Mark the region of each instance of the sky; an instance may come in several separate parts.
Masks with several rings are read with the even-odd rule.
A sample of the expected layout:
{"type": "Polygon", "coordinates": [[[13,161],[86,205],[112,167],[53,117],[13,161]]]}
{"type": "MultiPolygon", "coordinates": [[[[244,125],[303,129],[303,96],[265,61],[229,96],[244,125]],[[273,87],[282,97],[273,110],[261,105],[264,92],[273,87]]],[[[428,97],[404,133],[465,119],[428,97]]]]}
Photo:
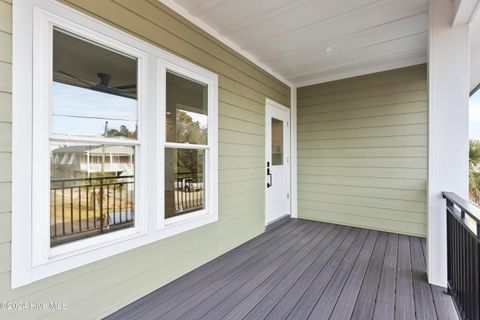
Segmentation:
{"type": "Polygon", "coordinates": [[[469,135],[470,139],[480,139],[480,90],[479,90],[470,98],[469,107],[469,135]]]}
{"type": "MultiPolygon", "coordinates": [[[[121,125],[125,125],[131,132],[135,131],[137,122],[137,100],[65,84],[57,82],[53,82],[53,110],[52,129],[53,133],[90,136],[102,136],[105,129],[105,122],[108,121],[108,129],[119,129],[121,125]]],[[[192,117],[193,122],[199,122],[202,128],[207,128],[208,116],[203,114],[182,110],[192,117]]]]}
{"type": "Polygon", "coordinates": [[[137,102],[136,100],[74,86],[53,82],[53,132],[62,134],[96,136],[101,136],[104,132],[105,124],[106,120],[110,129],[114,128],[119,129],[120,125],[126,125],[130,131],[135,131],[137,121],[137,102]]]}

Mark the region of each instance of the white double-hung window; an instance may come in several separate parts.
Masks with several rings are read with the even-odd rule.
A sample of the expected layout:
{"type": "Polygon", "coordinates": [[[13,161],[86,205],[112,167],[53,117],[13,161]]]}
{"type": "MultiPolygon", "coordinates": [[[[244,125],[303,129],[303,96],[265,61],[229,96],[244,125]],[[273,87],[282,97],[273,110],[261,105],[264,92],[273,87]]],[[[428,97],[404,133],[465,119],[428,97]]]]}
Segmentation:
{"type": "Polygon", "coordinates": [[[12,288],[144,245],[217,220],[217,103],[218,97],[217,76],[209,71],[55,2],[46,1],[26,1],[14,10],[14,17],[32,22],[31,28],[27,24],[17,32],[14,48],[14,69],[13,106],[13,149],[12,288]]]}

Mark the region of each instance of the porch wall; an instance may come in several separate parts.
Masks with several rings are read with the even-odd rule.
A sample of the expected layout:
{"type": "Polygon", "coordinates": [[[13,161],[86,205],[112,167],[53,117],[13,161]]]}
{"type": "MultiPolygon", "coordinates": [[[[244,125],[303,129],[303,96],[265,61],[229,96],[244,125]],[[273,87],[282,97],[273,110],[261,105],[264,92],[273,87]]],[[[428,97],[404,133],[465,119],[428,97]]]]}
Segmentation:
{"type": "Polygon", "coordinates": [[[298,216],[303,218],[426,237],[427,129],[427,71],[426,64],[299,88],[298,93],[298,216]]]}
{"type": "MultiPolygon", "coordinates": [[[[43,317],[47,319],[92,319],[107,315],[129,303],[263,232],[264,226],[264,108],[266,96],[289,107],[290,101],[290,89],[248,61],[155,0],[134,1],[78,0],[65,2],[109,23],[155,44],[219,74],[219,222],[202,227],[80,268],[57,275],[14,290],[10,290],[10,223],[11,199],[10,192],[11,170],[11,60],[11,1],[0,0],[0,301],[16,301],[37,302],[64,301],[68,303],[68,311],[27,311],[15,312],[15,319],[33,319],[43,317]]],[[[4,318],[5,312],[0,309],[0,318],[4,318]]]]}

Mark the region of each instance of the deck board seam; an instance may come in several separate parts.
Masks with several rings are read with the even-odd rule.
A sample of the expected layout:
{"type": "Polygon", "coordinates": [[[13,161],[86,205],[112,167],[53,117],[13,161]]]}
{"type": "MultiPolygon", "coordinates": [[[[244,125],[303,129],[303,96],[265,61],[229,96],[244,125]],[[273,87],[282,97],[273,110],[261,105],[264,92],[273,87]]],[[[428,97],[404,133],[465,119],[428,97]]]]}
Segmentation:
{"type": "MultiPolygon", "coordinates": [[[[360,246],[355,258],[353,262],[352,260],[351,266],[348,271],[339,294],[334,304],[338,303],[341,293],[343,290],[353,270],[355,265],[357,262],[361,252],[362,251],[369,236],[372,232],[376,232],[373,230],[368,230],[363,241],[362,245],[360,246]]],[[[320,296],[316,304],[320,301],[326,290],[331,281],[335,278],[331,277],[325,288],[325,289],[320,296]]],[[[338,271],[338,269],[342,264],[343,260],[344,262],[345,257],[343,258],[341,262],[337,267],[336,271],[338,271]]],[[[330,311],[329,318],[333,314],[334,310],[334,308],[332,308],[331,313],[330,311]]],[[[308,320],[315,309],[316,305],[312,310],[308,318],[308,320]]],[[[347,253],[346,256],[354,244],[354,242],[353,241],[347,253]]]]}
{"type": "MultiPolygon", "coordinates": [[[[306,247],[313,242],[318,242],[311,249],[307,249],[308,251],[304,254],[306,255],[312,251],[317,245],[317,244],[321,242],[323,238],[333,231],[333,228],[326,233],[326,234],[321,237],[321,239],[317,239],[325,230],[329,226],[326,224],[320,224],[321,229],[313,228],[311,233],[314,233],[314,236],[309,240],[301,247],[296,248],[297,253],[304,249],[306,247]]],[[[235,293],[242,288],[243,284],[247,283],[249,281],[259,273],[256,273],[237,288],[226,296],[216,304],[212,306],[205,312],[201,315],[200,319],[203,319],[211,310],[215,308],[219,305],[226,299],[235,293]]],[[[281,269],[282,265],[280,265],[268,276],[261,282],[257,286],[259,286],[271,276],[273,276],[275,272],[281,269]]],[[[274,264],[277,260],[282,259],[283,254],[270,263],[274,264]]],[[[303,259],[302,257],[297,263],[298,265],[303,259]]],[[[294,258],[296,254],[291,257],[294,258]]],[[[236,280],[232,280],[233,283],[236,280]]],[[[286,251],[284,254],[288,253],[286,251]]],[[[228,284],[224,285],[227,286],[228,284]]],[[[255,287],[252,291],[256,288],[255,287]]]]}
{"type": "MultiPolygon", "coordinates": [[[[345,253],[341,259],[339,264],[336,266],[334,274],[337,272],[340,266],[351,249],[354,244],[356,239],[360,236],[361,232],[359,230],[352,242],[350,244],[348,248],[346,248],[345,253]]],[[[333,278],[333,275],[327,282],[324,287],[322,291],[316,301],[313,308],[310,310],[309,314],[306,319],[309,319],[318,302],[321,298],[325,292],[329,284],[333,278]]],[[[319,277],[320,273],[316,276],[319,277]]],[[[287,316],[287,320],[288,318],[290,316],[287,316]]],[[[366,239],[368,232],[365,238],[366,239]]],[[[309,287],[311,287],[312,283],[309,287]]],[[[294,309],[293,307],[292,312],[294,309]]]]}
{"type": "MultiPolygon", "coordinates": [[[[307,224],[307,228],[303,229],[297,234],[290,238],[289,237],[289,241],[292,241],[296,236],[300,237],[290,245],[284,249],[285,243],[279,247],[275,250],[265,256],[265,258],[269,256],[274,257],[274,255],[278,249],[278,256],[285,254],[290,249],[299,241],[300,241],[312,233],[315,228],[315,225],[309,226],[307,224]],[[306,233],[302,236],[302,231],[306,233]]],[[[175,305],[175,306],[162,314],[157,319],[165,318],[169,313],[178,308],[181,304],[185,304],[190,299],[196,295],[200,292],[206,288],[203,288],[193,294],[175,305]]],[[[244,270],[242,271],[238,271],[237,270],[238,274],[234,273],[234,277],[218,289],[219,290],[226,286],[242,275],[246,271],[244,270]]],[[[240,269],[248,268],[252,264],[252,260],[244,266],[240,269]]],[[[213,282],[215,283],[219,282],[220,286],[223,279],[219,278],[213,282]]],[[[258,262],[260,264],[264,261],[262,257],[258,262]]],[[[196,306],[190,308],[187,312],[196,306]]],[[[277,259],[277,257],[273,259],[277,259]]]]}
{"type": "MultiPolygon", "coordinates": [[[[285,316],[285,318],[287,318],[301,300],[317,277],[324,269],[328,264],[328,262],[323,265],[323,267],[318,272],[315,276],[312,281],[304,291],[300,298],[297,301],[292,307],[290,311],[285,316]]],[[[297,283],[301,278],[300,276],[295,283],[288,289],[282,297],[282,299],[278,300],[274,307],[273,306],[269,312],[265,317],[266,319],[271,314],[276,307],[282,300],[290,291],[297,283]]],[[[339,243],[336,248],[337,250],[341,245],[354,230],[354,228],[346,227],[345,231],[347,231],[343,236],[343,237],[339,239],[339,243]]],[[[330,257],[329,259],[335,254],[333,253],[330,257]]]]}
{"type": "MultiPolygon", "coordinates": [[[[375,250],[375,248],[382,232],[379,232],[375,240],[375,242],[373,245],[372,251],[368,261],[366,269],[364,274],[362,278],[362,282],[361,283],[357,294],[353,303],[353,307],[354,306],[351,313],[350,318],[352,318],[355,306],[357,304],[358,298],[360,295],[361,288],[362,288],[364,283],[367,272],[375,250]]],[[[378,287],[377,285],[377,291],[375,292],[378,292],[378,287]]],[[[338,303],[338,299],[337,301],[336,305],[338,303]]]]}
{"type": "MultiPolygon", "coordinates": [[[[335,234],[329,242],[330,243],[338,234],[341,230],[341,227],[337,226],[333,226],[322,238],[314,247],[310,249],[308,253],[294,265],[289,268],[285,273],[285,277],[292,273],[298,265],[304,261],[305,257],[309,254],[314,253],[317,257],[329,247],[325,246],[322,250],[318,251],[318,255],[315,253],[322,241],[326,238],[331,234],[335,234]]],[[[244,301],[256,290],[265,282],[274,275],[272,274],[266,279],[256,287],[250,293],[246,295],[225,314],[229,313],[233,310],[244,301]]],[[[281,278],[278,282],[273,285],[271,289],[266,292],[257,302],[257,303],[252,306],[249,311],[255,308],[256,305],[262,301],[264,297],[268,295],[282,280],[281,278]]],[[[313,259],[312,262],[313,263],[316,259],[313,259]]]]}
{"type": "MultiPolygon", "coordinates": [[[[270,311],[266,314],[264,318],[268,317],[270,314],[283,299],[286,295],[290,292],[291,288],[295,287],[302,278],[310,269],[313,264],[320,258],[324,251],[328,250],[331,244],[336,240],[340,243],[337,245],[337,249],[350,233],[353,228],[345,226],[339,226],[340,228],[336,235],[332,239],[327,247],[320,253],[318,255],[314,260],[302,274],[298,276],[296,280],[290,286],[277,301],[276,303],[272,305],[270,311]],[[342,232],[346,232],[343,235],[342,232]]],[[[255,305],[251,309],[242,319],[248,316],[251,311],[255,309],[256,305],[262,301],[260,301],[255,305]]],[[[326,263],[319,272],[320,273],[326,265],[326,263]]],[[[292,310],[294,308],[296,304],[292,306],[292,310]]],[[[297,302],[301,300],[301,297],[297,302]]]]}
{"type": "MultiPolygon", "coordinates": [[[[266,241],[258,246],[254,246],[252,249],[254,252],[250,258],[254,257],[261,254],[262,252],[267,251],[272,249],[272,247],[266,246],[270,243],[274,242],[273,248],[276,248],[274,241],[276,238],[281,237],[281,234],[276,236],[274,235],[266,241]],[[261,246],[265,245],[265,247],[258,251],[258,248],[263,247],[261,246]]],[[[293,227],[293,231],[296,233],[291,234],[291,237],[294,237],[297,233],[308,228],[308,224],[303,222],[302,220],[298,220],[293,227]]],[[[194,285],[205,279],[214,272],[212,272],[199,279],[194,279],[194,285]]],[[[166,290],[156,290],[156,296],[151,300],[156,300],[157,296],[165,293],[166,290]]],[[[230,263],[226,263],[226,265],[216,270],[217,271],[224,268],[228,270],[228,268],[232,266],[230,260],[230,263]]],[[[146,302],[143,306],[138,306],[132,311],[136,311],[142,307],[148,307],[149,302],[146,302]]],[[[137,319],[142,316],[150,310],[148,309],[142,313],[136,315],[134,319],[137,319]]],[[[182,291],[173,295],[176,296],[182,293],[182,291]]],[[[240,261],[240,264],[242,264],[246,261],[240,261]]],[[[290,230],[283,230],[287,233],[290,230]]],[[[172,286],[175,287],[175,284],[172,283],[172,286]]],[[[178,279],[174,281],[177,282],[178,279]]],[[[114,318],[109,320],[116,319],[114,318]]],[[[290,239],[290,237],[287,238],[290,239]]]]}

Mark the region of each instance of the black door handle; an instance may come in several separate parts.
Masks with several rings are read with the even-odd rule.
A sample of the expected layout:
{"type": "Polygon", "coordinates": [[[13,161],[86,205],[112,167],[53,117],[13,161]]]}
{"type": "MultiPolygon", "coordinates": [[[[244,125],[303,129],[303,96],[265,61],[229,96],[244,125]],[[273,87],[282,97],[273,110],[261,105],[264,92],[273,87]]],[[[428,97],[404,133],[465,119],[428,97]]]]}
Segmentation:
{"type": "Polygon", "coordinates": [[[269,178],[269,182],[267,182],[267,188],[271,187],[272,185],[272,175],[270,171],[270,168],[267,168],[267,175],[269,178]]]}

